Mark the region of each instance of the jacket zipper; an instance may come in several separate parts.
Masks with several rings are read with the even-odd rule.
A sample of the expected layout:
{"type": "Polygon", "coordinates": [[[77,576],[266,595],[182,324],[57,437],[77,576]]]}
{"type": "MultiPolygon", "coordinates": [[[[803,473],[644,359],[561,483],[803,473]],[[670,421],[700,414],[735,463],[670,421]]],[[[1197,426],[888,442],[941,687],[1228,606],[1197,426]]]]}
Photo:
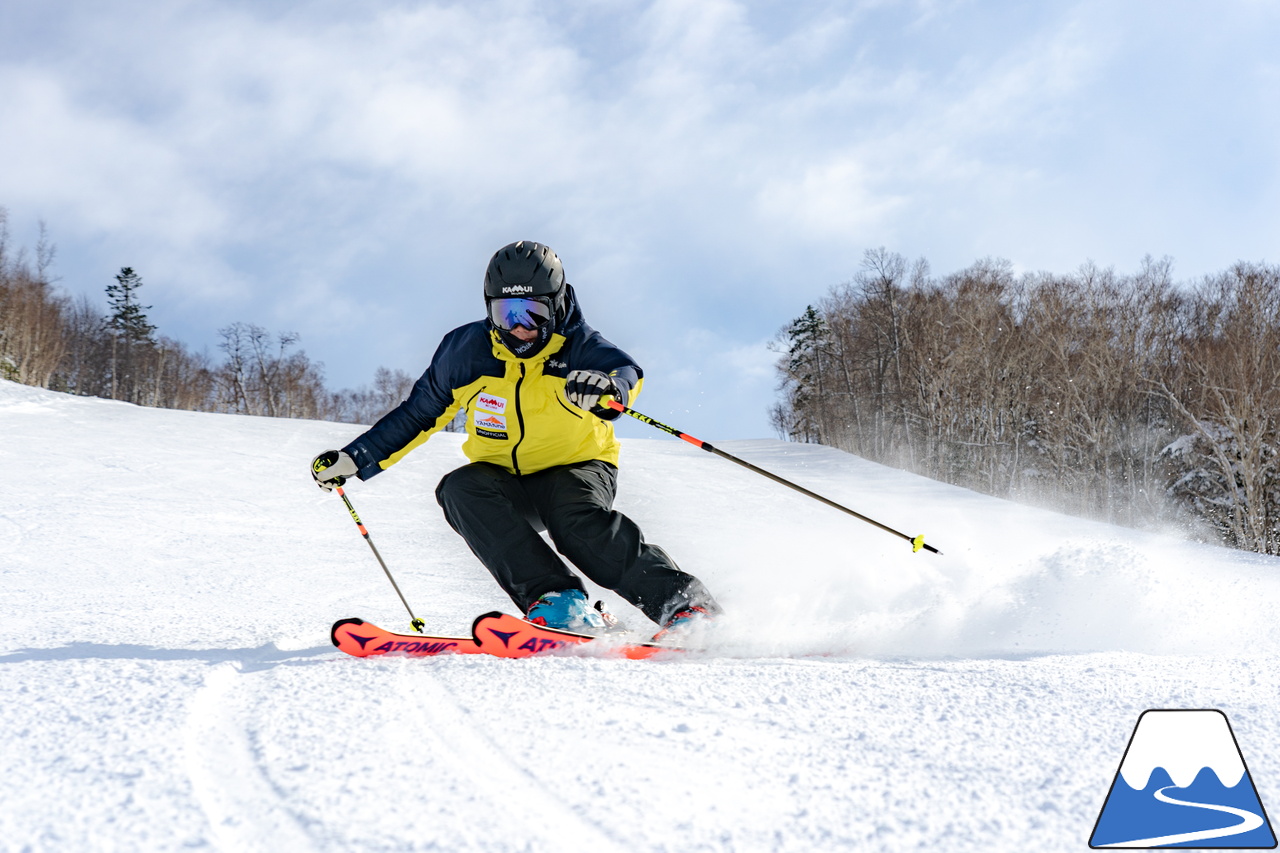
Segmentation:
{"type": "Polygon", "coordinates": [[[525,429],[520,397],[520,389],[525,377],[525,365],[522,361],[519,365],[520,369],[520,376],[516,382],[514,395],[517,421],[520,431],[520,437],[512,449],[512,467],[515,474],[520,477],[520,470],[517,459],[517,452],[525,436],[525,429]]]}

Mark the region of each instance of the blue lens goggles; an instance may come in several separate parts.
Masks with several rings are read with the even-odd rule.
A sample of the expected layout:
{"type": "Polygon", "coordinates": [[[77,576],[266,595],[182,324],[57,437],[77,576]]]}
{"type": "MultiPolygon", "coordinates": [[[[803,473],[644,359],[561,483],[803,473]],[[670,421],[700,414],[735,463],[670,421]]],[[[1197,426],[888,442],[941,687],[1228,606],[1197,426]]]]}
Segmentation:
{"type": "Polygon", "coordinates": [[[510,331],[519,326],[532,330],[540,327],[551,321],[553,312],[551,305],[543,300],[531,298],[499,298],[490,300],[488,304],[489,319],[499,330],[510,331]]]}

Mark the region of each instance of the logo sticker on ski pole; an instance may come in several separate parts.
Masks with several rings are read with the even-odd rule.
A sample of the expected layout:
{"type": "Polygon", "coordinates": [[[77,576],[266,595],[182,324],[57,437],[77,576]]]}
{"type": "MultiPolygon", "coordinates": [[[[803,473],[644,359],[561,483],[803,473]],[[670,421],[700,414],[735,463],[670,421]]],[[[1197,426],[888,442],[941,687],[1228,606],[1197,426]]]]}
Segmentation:
{"type": "Polygon", "coordinates": [[[1089,847],[1142,849],[1182,847],[1205,849],[1274,849],[1278,844],[1227,717],[1219,710],[1147,710],[1139,718],[1090,838],[1089,847]]]}

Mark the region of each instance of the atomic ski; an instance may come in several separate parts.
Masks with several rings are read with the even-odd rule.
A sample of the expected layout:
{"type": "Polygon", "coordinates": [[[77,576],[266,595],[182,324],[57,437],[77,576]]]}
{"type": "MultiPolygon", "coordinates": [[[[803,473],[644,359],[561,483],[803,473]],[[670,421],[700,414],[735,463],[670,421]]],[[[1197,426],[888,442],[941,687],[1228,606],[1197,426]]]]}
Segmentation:
{"type": "Polygon", "coordinates": [[[650,643],[619,642],[618,635],[593,636],[539,626],[514,616],[495,611],[479,616],[472,625],[472,637],[432,636],[394,633],[358,619],[344,619],[334,623],[331,632],[332,645],[352,656],[365,657],[393,654],[412,656],[434,656],[444,654],[485,654],[507,658],[523,658],[551,651],[592,644],[591,652],[631,659],[644,659],[662,652],[680,651],[676,648],[650,643]]]}
{"type": "Polygon", "coordinates": [[[430,656],[453,653],[479,653],[480,649],[473,638],[434,636],[418,634],[400,634],[383,629],[359,619],[351,618],[335,622],[331,630],[331,640],[334,646],[347,654],[358,657],[376,656],[395,652],[415,656],[430,656]]]}

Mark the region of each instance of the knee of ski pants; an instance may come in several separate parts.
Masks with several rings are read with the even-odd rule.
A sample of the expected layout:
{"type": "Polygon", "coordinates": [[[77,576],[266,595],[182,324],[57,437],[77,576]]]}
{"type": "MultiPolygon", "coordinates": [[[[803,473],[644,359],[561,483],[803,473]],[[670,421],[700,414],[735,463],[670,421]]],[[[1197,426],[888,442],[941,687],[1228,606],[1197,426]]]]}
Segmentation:
{"type": "Polygon", "coordinates": [[[448,473],[441,479],[435,491],[436,499],[451,524],[451,507],[463,504],[503,503],[511,507],[537,531],[542,532],[547,528],[532,503],[524,492],[517,477],[499,466],[484,462],[468,463],[448,473]]]}

